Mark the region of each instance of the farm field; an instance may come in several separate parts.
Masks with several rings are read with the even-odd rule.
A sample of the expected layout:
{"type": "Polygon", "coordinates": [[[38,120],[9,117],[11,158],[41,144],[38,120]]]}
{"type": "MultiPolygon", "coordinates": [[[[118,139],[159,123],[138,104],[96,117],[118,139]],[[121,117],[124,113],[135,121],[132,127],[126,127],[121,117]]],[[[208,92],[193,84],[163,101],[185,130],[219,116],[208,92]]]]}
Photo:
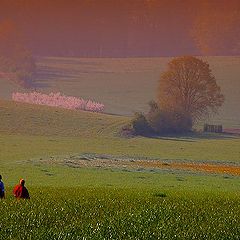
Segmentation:
{"type": "Polygon", "coordinates": [[[1,101],[0,106],[1,125],[0,130],[0,141],[1,145],[0,158],[1,170],[7,190],[7,198],[0,202],[1,210],[0,239],[186,239],[238,239],[240,230],[239,225],[240,154],[239,150],[240,140],[239,136],[209,134],[178,137],[168,137],[156,139],[150,139],[142,137],[126,138],[119,136],[119,129],[129,121],[128,117],[67,110],[57,108],[1,101]],[[20,177],[25,178],[31,195],[30,201],[16,201],[11,195],[12,188],[18,181],[20,177]],[[198,166],[213,166],[218,167],[209,171],[198,166]],[[193,164],[193,168],[186,168],[183,164],[193,164]],[[139,166],[139,159],[145,164],[139,166]],[[216,171],[222,167],[224,171],[216,171]],[[152,166],[157,163],[162,166],[152,166]],[[174,164],[181,164],[176,168],[174,164]],[[235,169],[234,173],[229,168],[235,169]]]}
{"type": "MultiPolygon", "coordinates": [[[[163,69],[169,58],[141,59],[85,59],[45,58],[39,60],[38,90],[45,92],[60,91],[66,94],[90,98],[105,103],[108,114],[95,113],[18,103],[6,100],[0,100],[0,173],[3,177],[7,192],[6,199],[0,202],[1,215],[0,228],[0,239],[150,239],[239,239],[240,231],[239,223],[240,219],[240,136],[236,134],[191,134],[183,136],[168,136],[155,138],[137,137],[128,138],[121,136],[120,129],[129,122],[134,111],[146,109],[146,102],[154,97],[154,91],[160,74],[159,69],[163,69]],[[12,195],[12,188],[20,179],[24,177],[31,196],[30,201],[16,201],[12,195]],[[129,81],[130,77],[141,83],[129,81]]],[[[236,108],[239,97],[239,58],[212,57],[207,59],[212,63],[226,94],[226,103],[221,114],[213,119],[213,123],[223,123],[225,128],[240,128],[240,116],[236,108]],[[225,81],[229,75],[233,84],[228,85],[225,81]]],[[[0,97],[8,100],[12,90],[17,90],[14,84],[1,79],[0,97]]]]}
{"type": "Polygon", "coordinates": [[[169,159],[191,161],[203,161],[228,162],[239,163],[240,159],[240,154],[239,150],[240,142],[240,138],[236,135],[202,134],[177,137],[145,138],[147,137],[124,138],[120,134],[121,128],[130,121],[129,117],[118,116],[86,112],[66,110],[57,108],[16,103],[9,101],[0,101],[0,116],[1,124],[0,129],[1,153],[0,157],[1,161],[24,160],[31,158],[41,158],[44,156],[48,157],[58,155],[82,154],[86,153],[95,154],[102,154],[115,156],[126,157],[161,159],[169,159]],[[8,151],[10,147],[13,151],[8,151]]]}
{"type": "MultiPolygon", "coordinates": [[[[204,190],[191,192],[182,190],[182,184],[179,184],[167,190],[166,181],[170,177],[167,177],[164,184],[159,185],[158,187],[146,189],[146,185],[138,184],[137,189],[133,184],[130,188],[108,187],[58,187],[30,188],[32,199],[28,201],[17,202],[11,198],[0,203],[1,207],[1,234],[0,239],[120,239],[210,239],[208,240],[238,239],[239,235],[239,192],[229,192],[208,191],[204,190]]],[[[141,183],[146,175],[141,174],[140,176],[135,176],[141,183]]],[[[131,180],[125,173],[125,179],[131,180]]],[[[87,173],[94,177],[95,173],[87,173]]],[[[206,181],[211,180],[206,176],[206,181]]]]}

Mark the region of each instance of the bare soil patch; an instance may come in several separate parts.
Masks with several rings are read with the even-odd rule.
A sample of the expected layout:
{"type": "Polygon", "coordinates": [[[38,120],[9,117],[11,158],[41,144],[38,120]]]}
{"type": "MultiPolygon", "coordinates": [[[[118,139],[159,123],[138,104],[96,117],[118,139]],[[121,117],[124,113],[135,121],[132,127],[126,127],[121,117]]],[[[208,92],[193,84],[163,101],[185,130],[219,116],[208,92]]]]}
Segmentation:
{"type": "Polygon", "coordinates": [[[123,159],[93,158],[87,158],[83,157],[83,158],[71,158],[61,161],[61,163],[70,167],[76,167],[76,168],[80,167],[103,168],[115,169],[142,170],[158,170],[162,169],[175,170],[183,170],[197,172],[201,172],[217,174],[227,174],[231,175],[240,176],[240,165],[236,164],[222,163],[210,163],[200,162],[202,163],[194,162],[183,162],[171,160],[172,161],[150,160],[123,159]]]}

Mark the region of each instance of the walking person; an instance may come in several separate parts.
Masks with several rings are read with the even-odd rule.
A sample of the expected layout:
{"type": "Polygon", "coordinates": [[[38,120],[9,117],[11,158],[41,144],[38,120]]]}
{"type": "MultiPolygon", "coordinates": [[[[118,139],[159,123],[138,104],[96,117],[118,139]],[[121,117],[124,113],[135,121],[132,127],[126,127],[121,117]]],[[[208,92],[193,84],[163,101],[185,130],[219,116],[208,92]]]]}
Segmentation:
{"type": "Polygon", "coordinates": [[[19,184],[14,187],[13,193],[16,198],[21,199],[19,198],[26,199],[30,199],[29,193],[26,187],[25,186],[25,181],[24,179],[20,179],[20,180],[19,184]]]}
{"type": "Polygon", "coordinates": [[[4,184],[2,180],[2,176],[0,174],[0,197],[1,199],[5,198],[5,193],[4,184]]]}

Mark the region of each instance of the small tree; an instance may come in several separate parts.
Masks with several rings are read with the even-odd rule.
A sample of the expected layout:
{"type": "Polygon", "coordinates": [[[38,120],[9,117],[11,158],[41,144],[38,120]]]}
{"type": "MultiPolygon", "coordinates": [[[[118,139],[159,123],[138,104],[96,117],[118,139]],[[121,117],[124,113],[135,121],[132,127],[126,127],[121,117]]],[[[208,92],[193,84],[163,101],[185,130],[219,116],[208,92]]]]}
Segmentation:
{"type": "Polygon", "coordinates": [[[198,120],[208,115],[212,112],[216,113],[218,109],[224,102],[224,97],[221,93],[220,87],[217,85],[215,77],[213,76],[208,63],[195,57],[189,56],[174,58],[168,65],[168,69],[162,75],[160,79],[158,94],[158,104],[161,111],[164,112],[173,113],[179,116],[184,116],[190,122],[194,123],[198,120]]]}

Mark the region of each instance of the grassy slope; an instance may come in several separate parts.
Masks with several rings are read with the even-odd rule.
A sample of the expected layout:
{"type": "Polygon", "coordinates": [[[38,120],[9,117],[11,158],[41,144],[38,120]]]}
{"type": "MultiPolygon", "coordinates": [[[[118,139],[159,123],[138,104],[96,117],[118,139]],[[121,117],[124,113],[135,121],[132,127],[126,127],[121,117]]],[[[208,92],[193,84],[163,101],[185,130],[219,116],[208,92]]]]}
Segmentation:
{"type": "Polygon", "coordinates": [[[164,182],[165,189],[175,186],[177,189],[180,185],[182,189],[193,189],[200,185],[208,190],[217,189],[222,185],[222,190],[233,191],[239,187],[237,176],[224,182],[222,176],[215,177],[204,175],[204,177],[192,174],[187,175],[180,171],[172,175],[171,171],[165,171],[154,174],[148,171],[144,172],[124,172],[116,170],[112,171],[103,169],[93,170],[76,169],[60,165],[51,165],[51,156],[57,156],[61,159],[76,154],[89,153],[108,154],[121,156],[146,157],[161,159],[202,160],[232,162],[240,163],[240,155],[239,150],[240,138],[228,138],[224,136],[201,136],[202,138],[193,137],[152,139],[140,137],[127,139],[119,136],[120,127],[128,122],[130,118],[95,113],[74,111],[42,106],[36,106],[5,101],[0,101],[0,155],[1,173],[7,181],[7,185],[13,186],[18,180],[19,176],[26,178],[29,184],[33,186],[39,185],[62,186],[68,185],[73,186],[87,186],[144,187],[148,188],[157,187],[163,187],[162,183],[164,182]],[[40,159],[47,160],[48,164],[42,163],[40,159]]]}
{"type": "Polygon", "coordinates": [[[91,138],[99,136],[114,136],[118,127],[127,122],[128,118],[124,117],[88,112],[69,110],[58,108],[35,105],[18,103],[10,101],[0,101],[1,125],[1,132],[11,133],[24,135],[41,136],[47,136],[72,137],[91,138]]]}
{"type": "Polygon", "coordinates": [[[127,139],[119,136],[119,132],[122,126],[128,122],[130,118],[109,115],[84,112],[80,112],[48,107],[14,103],[6,101],[0,101],[0,133],[1,131],[0,139],[1,145],[0,160],[6,162],[17,160],[25,160],[30,158],[47,157],[54,155],[76,154],[90,152],[88,153],[110,154],[123,156],[150,157],[162,159],[210,160],[229,161],[240,162],[240,157],[239,147],[240,145],[240,139],[228,136],[208,135],[199,137],[193,136],[178,138],[170,138],[152,139],[141,137],[127,139]]]}

